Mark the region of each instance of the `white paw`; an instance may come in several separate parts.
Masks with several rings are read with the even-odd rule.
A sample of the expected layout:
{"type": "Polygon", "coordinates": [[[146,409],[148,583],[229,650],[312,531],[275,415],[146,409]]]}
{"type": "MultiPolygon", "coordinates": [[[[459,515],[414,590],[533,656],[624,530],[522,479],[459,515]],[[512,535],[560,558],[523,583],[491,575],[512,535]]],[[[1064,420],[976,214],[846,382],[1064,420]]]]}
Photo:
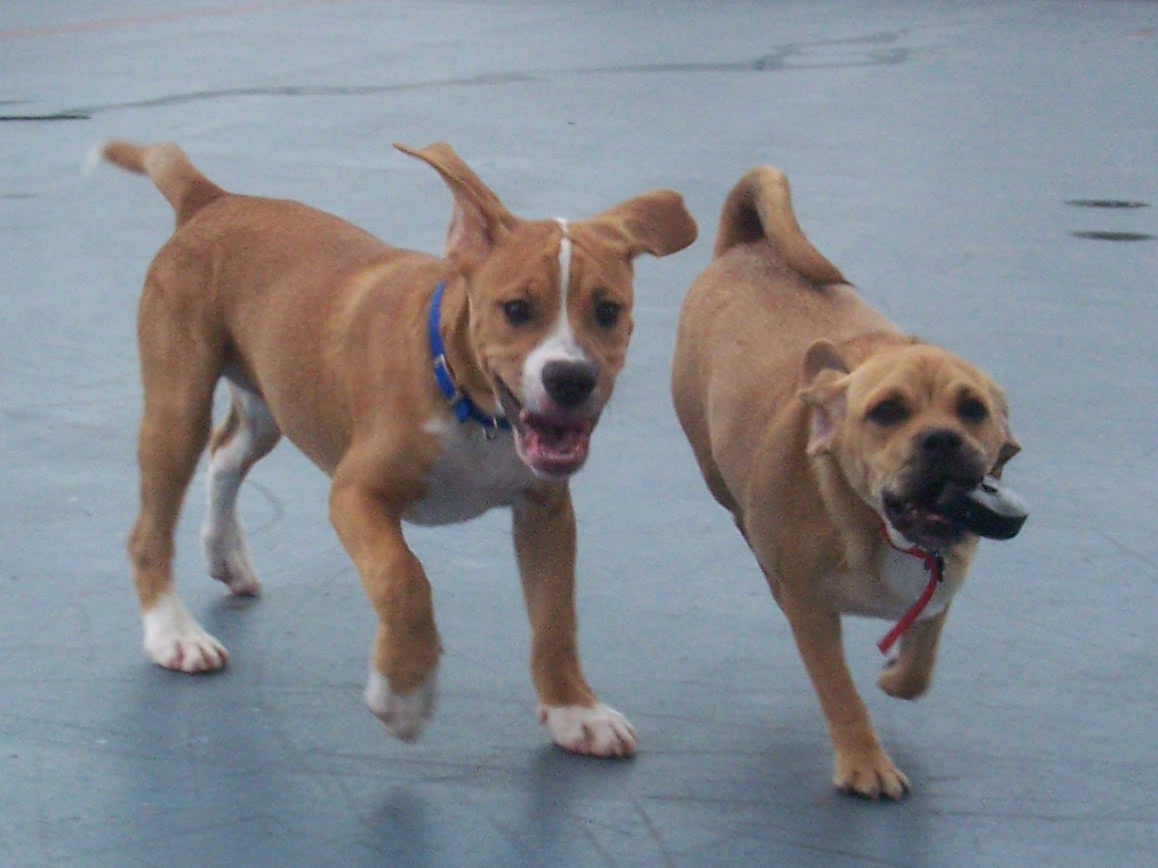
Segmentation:
{"type": "Polygon", "coordinates": [[[143,614],[144,638],[144,648],[148,656],[157,664],[167,669],[189,673],[211,672],[221,669],[228,660],[228,654],[223,645],[203,629],[186,610],[180,600],[174,595],[170,594],[161,598],[155,606],[143,614]]]}
{"type": "Polygon", "coordinates": [[[397,694],[390,687],[387,679],[372,667],[364,694],[366,705],[382,722],[390,734],[403,741],[415,741],[434,714],[437,691],[437,669],[433,670],[421,686],[407,694],[397,694]]]}
{"type": "Polygon", "coordinates": [[[568,752],[599,757],[621,757],[633,755],[636,748],[636,730],[622,714],[601,703],[591,707],[577,706],[538,706],[539,723],[545,724],[554,742],[568,752]]]}
{"type": "Polygon", "coordinates": [[[213,578],[225,584],[235,596],[258,596],[261,591],[261,584],[252,566],[240,524],[235,520],[218,525],[213,522],[211,516],[207,516],[201,535],[202,548],[208,564],[208,571],[213,578]]]}

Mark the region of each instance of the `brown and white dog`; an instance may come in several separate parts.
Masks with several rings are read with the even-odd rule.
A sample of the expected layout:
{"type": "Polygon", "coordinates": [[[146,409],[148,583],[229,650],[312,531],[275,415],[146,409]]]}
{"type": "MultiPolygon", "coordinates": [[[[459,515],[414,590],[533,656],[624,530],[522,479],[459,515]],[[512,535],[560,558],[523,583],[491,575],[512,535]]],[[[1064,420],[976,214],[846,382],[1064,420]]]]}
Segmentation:
{"type": "Polygon", "coordinates": [[[994,474],[1020,449],[1010,430],[1005,396],[989,377],[949,352],[907,336],[865,303],[803,235],[792,210],[787,180],[780,172],[763,166],[750,172],[732,190],[723,209],[712,264],[695,280],[682,309],[673,369],[674,405],[712,495],[732,513],[788,620],[826,718],[835,751],[835,786],[866,797],[901,797],[909,784],[880,745],[844,660],[841,631],[842,614],[915,619],[901,639],[899,654],[878,679],[883,691],[895,697],[914,699],[929,687],[939,637],[951,599],[964,580],[979,539],[939,514],[934,502],[949,482],[969,489],[994,474]],[[931,593],[922,611],[914,603],[931,593]]]}
{"type": "Polygon", "coordinates": [[[165,668],[187,672],[215,671],[226,664],[227,652],[187,612],[172,585],[173,531],[190,478],[207,444],[209,505],[201,536],[211,574],[239,596],[260,591],[234,505],[246,472],[285,435],[331,478],[330,516],[380,620],[364,699],[394,736],[415,739],[433,711],[440,649],[427,576],[403,538],[402,521],[433,525],[463,521],[499,505],[512,507],[515,549],[532,630],[531,665],[541,720],[555,742],[571,752],[615,757],[633,753],[636,733],[624,717],[599,701],[585,680],[578,660],[574,604],[575,522],[567,479],[584,465],[592,433],[623,364],[632,327],[633,259],[643,251],[660,257],[684,248],[696,238],[696,226],[676,192],[654,190],[580,222],[522,220],[511,213],[446,144],[401,150],[430,164],[449,186],[455,203],[443,258],[391,247],[351,224],[298,203],[226,193],[197,170],[177,146],[110,142],[101,149],[107,161],[150,177],[176,211],[176,229],[147,270],[137,327],[145,402],[139,442],[142,505],[128,544],[150,658],[165,668]],[[218,379],[226,378],[233,400],[226,420],[212,431],[211,404],[218,379]]]}

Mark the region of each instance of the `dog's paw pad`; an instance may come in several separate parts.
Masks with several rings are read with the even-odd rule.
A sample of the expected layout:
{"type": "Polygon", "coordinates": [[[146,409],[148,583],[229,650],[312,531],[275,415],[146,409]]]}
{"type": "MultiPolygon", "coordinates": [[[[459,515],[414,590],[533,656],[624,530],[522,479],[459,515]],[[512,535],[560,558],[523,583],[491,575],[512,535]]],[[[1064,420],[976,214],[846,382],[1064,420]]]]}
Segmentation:
{"type": "Polygon", "coordinates": [[[568,706],[550,706],[540,705],[538,711],[539,721],[547,727],[553,741],[563,749],[578,754],[599,757],[623,757],[632,755],[636,749],[637,734],[635,729],[623,715],[602,703],[589,707],[576,705],[568,706]]]}
{"type": "Polygon", "coordinates": [[[911,788],[907,776],[896,767],[888,756],[882,751],[871,755],[855,758],[837,757],[834,785],[843,793],[873,800],[882,798],[896,800],[902,799],[911,788]]]}
{"type": "Polygon", "coordinates": [[[193,674],[216,671],[224,667],[228,661],[228,653],[222,644],[202,628],[188,613],[179,599],[171,595],[162,598],[154,607],[144,614],[144,647],[147,654],[155,663],[167,669],[193,674]]]}
{"type": "Polygon", "coordinates": [[[926,693],[930,685],[930,678],[928,672],[916,670],[912,667],[903,667],[895,662],[882,671],[878,677],[878,686],[887,694],[895,698],[910,700],[917,699],[926,693]]]}
{"type": "Polygon", "coordinates": [[[415,741],[434,714],[437,694],[437,679],[436,670],[431,672],[424,683],[414,690],[404,694],[395,693],[390,687],[386,678],[372,668],[369,676],[364,695],[366,705],[381,721],[391,735],[403,741],[415,741]]]}

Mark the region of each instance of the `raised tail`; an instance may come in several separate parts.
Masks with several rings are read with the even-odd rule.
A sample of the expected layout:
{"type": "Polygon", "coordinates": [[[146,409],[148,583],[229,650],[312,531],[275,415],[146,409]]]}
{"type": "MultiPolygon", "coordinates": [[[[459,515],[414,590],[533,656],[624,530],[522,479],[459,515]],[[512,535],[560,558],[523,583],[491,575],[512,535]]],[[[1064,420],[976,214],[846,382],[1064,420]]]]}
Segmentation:
{"type": "Polygon", "coordinates": [[[797,221],[792,206],[788,180],[782,172],[769,166],[762,166],[751,170],[736,185],[729,194],[723,207],[713,254],[716,259],[736,245],[766,239],[773,242],[788,265],[799,274],[816,283],[822,284],[847,282],[839,270],[808,241],[797,221]]]}
{"type": "Polygon", "coordinates": [[[175,210],[178,228],[184,224],[200,209],[226,192],[203,175],[191,162],[180,147],[169,142],[146,146],[113,139],[102,146],[99,152],[107,161],[123,169],[149,177],[175,210]]]}

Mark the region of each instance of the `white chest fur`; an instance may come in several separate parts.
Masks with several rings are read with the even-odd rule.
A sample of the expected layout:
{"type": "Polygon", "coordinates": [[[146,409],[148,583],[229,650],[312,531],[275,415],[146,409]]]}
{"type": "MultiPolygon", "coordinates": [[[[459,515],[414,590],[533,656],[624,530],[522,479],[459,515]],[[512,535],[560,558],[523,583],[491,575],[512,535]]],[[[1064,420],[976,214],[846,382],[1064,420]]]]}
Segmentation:
{"type": "Polygon", "coordinates": [[[428,430],[439,435],[443,450],[428,479],[428,493],[424,499],[411,505],[404,514],[405,520],[422,525],[439,525],[460,522],[474,518],[495,507],[507,506],[534,482],[535,477],[517,455],[510,430],[489,432],[475,423],[438,420],[428,424],[428,430]]]}
{"type": "MultiPolygon", "coordinates": [[[[895,602],[896,610],[888,613],[887,617],[898,617],[917,601],[929,583],[932,574],[926,567],[924,558],[905,553],[885,545],[881,550],[879,565],[881,575],[895,602]]],[[[919,616],[919,620],[935,616],[947,606],[959,584],[943,580],[939,584],[931,600],[919,616]]]]}
{"type": "MultiPolygon", "coordinates": [[[[830,574],[826,583],[833,604],[841,613],[895,620],[905,614],[921,596],[930,581],[930,574],[925,568],[924,559],[907,554],[882,544],[877,550],[875,569],[865,570],[844,569],[830,574]]],[[[944,610],[962,583],[963,575],[946,570],[947,575],[938,585],[932,598],[919,617],[923,619],[934,616],[944,610]]]]}

